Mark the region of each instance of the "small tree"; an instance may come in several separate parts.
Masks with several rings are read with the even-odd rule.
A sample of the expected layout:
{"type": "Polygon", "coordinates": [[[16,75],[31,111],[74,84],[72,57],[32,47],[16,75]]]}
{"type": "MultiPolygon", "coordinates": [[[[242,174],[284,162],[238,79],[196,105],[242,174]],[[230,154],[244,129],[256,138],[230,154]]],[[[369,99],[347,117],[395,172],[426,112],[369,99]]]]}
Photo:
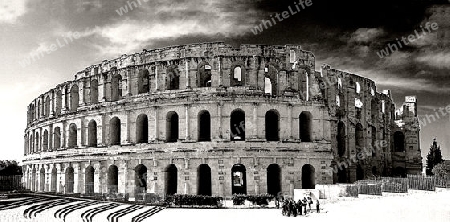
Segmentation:
{"type": "Polygon", "coordinates": [[[450,162],[447,161],[446,163],[445,161],[443,162],[438,164],[433,168],[432,172],[435,176],[440,178],[445,179],[450,177],[450,162]]]}
{"type": "Polygon", "coordinates": [[[433,172],[433,168],[438,164],[443,162],[440,146],[437,145],[436,137],[435,139],[434,137],[433,143],[430,147],[430,151],[427,155],[426,165],[427,163],[426,170],[426,174],[429,175],[434,175],[433,172]]]}

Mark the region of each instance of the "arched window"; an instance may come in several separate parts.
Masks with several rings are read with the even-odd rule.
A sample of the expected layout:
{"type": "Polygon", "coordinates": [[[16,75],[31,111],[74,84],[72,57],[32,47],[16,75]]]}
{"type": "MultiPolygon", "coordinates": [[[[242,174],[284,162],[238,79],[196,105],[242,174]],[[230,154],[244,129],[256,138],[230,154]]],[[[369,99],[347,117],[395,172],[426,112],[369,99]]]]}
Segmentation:
{"type": "Polygon", "coordinates": [[[45,170],[46,169],[42,168],[40,170],[40,178],[39,185],[40,183],[39,191],[43,192],[45,188],[45,170]]]}
{"type": "Polygon", "coordinates": [[[169,67],[168,69],[167,67],[166,82],[166,89],[169,90],[174,90],[179,89],[179,79],[180,75],[178,70],[177,69],[173,67],[169,67]]]}
{"type": "Polygon", "coordinates": [[[271,111],[267,111],[265,117],[265,126],[266,140],[269,141],[279,141],[279,115],[277,111],[275,110],[269,110],[271,111]]]}
{"type": "Polygon", "coordinates": [[[49,137],[48,132],[47,130],[44,130],[43,137],[43,151],[47,151],[49,147],[47,146],[49,145],[48,142],[49,140],[48,135],[49,137]]]}
{"type": "Polygon", "coordinates": [[[137,117],[136,122],[136,143],[148,143],[148,119],[147,115],[143,114],[141,114],[137,117]]]}
{"type": "Polygon", "coordinates": [[[36,110],[37,108],[37,114],[36,119],[39,119],[41,116],[41,104],[40,100],[38,100],[36,110]]]}
{"type": "Polygon", "coordinates": [[[245,112],[239,109],[235,109],[231,114],[230,119],[230,134],[231,132],[230,139],[233,141],[245,141],[245,112]]]}
{"type": "Polygon", "coordinates": [[[375,145],[377,145],[377,130],[373,125],[371,128],[371,133],[372,149],[372,156],[375,157],[377,152],[377,148],[379,148],[375,145]]]}
{"type": "Polygon", "coordinates": [[[281,191],[281,184],[282,178],[281,173],[281,169],[278,164],[270,164],[267,169],[267,193],[272,195],[276,197],[277,196],[278,196],[281,191]]]}
{"type": "Polygon", "coordinates": [[[74,169],[71,167],[67,167],[65,171],[65,193],[69,193],[69,194],[74,192],[74,169]]]}
{"type": "Polygon", "coordinates": [[[302,174],[301,178],[302,182],[302,189],[315,189],[315,170],[313,166],[309,164],[305,164],[302,168],[302,174]]]}
{"type": "Polygon", "coordinates": [[[168,111],[166,118],[166,142],[177,142],[179,137],[179,117],[177,113],[173,111],[169,112],[168,111]]]}
{"type": "Polygon", "coordinates": [[[44,111],[45,117],[49,117],[50,113],[50,98],[48,95],[45,99],[44,111]]]}
{"type": "Polygon", "coordinates": [[[51,171],[51,180],[50,191],[52,192],[56,192],[57,188],[57,171],[56,167],[53,167],[51,171]]]}
{"type": "Polygon", "coordinates": [[[93,104],[99,103],[98,102],[98,80],[95,79],[91,81],[90,88],[90,103],[93,104]]]}
{"type": "Polygon", "coordinates": [[[359,123],[357,123],[355,129],[355,147],[358,149],[363,149],[364,147],[364,133],[363,126],[359,123]]]}
{"type": "Polygon", "coordinates": [[[97,147],[97,124],[95,120],[91,120],[88,125],[88,147],[97,147]]]}
{"type": "Polygon", "coordinates": [[[205,63],[204,64],[200,64],[198,69],[197,72],[197,86],[200,87],[211,87],[211,67],[209,64],[205,63]]]}
{"type": "Polygon", "coordinates": [[[72,123],[69,126],[69,135],[68,144],[68,148],[72,148],[77,147],[77,128],[76,124],[72,123]]]}
{"type": "Polygon", "coordinates": [[[74,112],[78,110],[77,109],[79,104],[79,89],[77,85],[75,84],[74,84],[71,89],[70,92],[70,111],[74,112]]]}
{"type": "Polygon", "coordinates": [[[118,193],[118,167],[115,165],[110,165],[107,172],[107,192],[110,193],[118,193]]]}
{"type": "Polygon", "coordinates": [[[374,99],[372,99],[371,104],[371,117],[373,121],[377,119],[378,117],[378,113],[379,113],[378,109],[378,105],[376,100],[374,99]]]}
{"type": "Polygon", "coordinates": [[[337,141],[337,145],[338,153],[339,157],[341,157],[345,154],[346,150],[346,134],[345,125],[343,122],[339,122],[338,125],[337,136],[336,136],[337,141]]]}
{"type": "Polygon", "coordinates": [[[232,192],[232,194],[247,194],[246,173],[246,169],[244,165],[240,164],[234,164],[231,170],[232,192]]]}
{"type": "Polygon", "coordinates": [[[54,133],[53,138],[54,145],[53,146],[54,149],[58,149],[61,148],[61,134],[60,127],[55,127],[54,130],[53,135],[54,133]]]}
{"type": "Polygon", "coordinates": [[[138,94],[147,93],[149,92],[149,71],[146,69],[142,69],[144,70],[140,70],[138,76],[138,94]]]}
{"type": "Polygon", "coordinates": [[[404,152],[405,150],[405,137],[404,133],[400,131],[396,131],[394,134],[394,151],[397,152],[404,152]]]}
{"type": "Polygon", "coordinates": [[[39,143],[40,141],[40,137],[38,132],[36,132],[35,135],[35,152],[39,152],[40,150],[40,143],[39,143]]]}
{"type": "Polygon", "coordinates": [[[356,93],[359,94],[361,89],[359,82],[356,82],[356,93]]]}
{"type": "Polygon", "coordinates": [[[62,103],[62,94],[60,90],[57,90],[56,93],[55,111],[55,113],[57,116],[61,115],[62,103]]]}
{"type": "Polygon", "coordinates": [[[177,173],[177,168],[174,164],[170,164],[165,168],[164,172],[165,176],[165,194],[168,195],[172,195],[177,193],[177,186],[178,182],[177,173]]]}
{"type": "Polygon", "coordinates": [[[300,138],[302,142],[312,142],[312,114],[308,111],[302,111],[299,117],[299,128],[300,138]]]}
{"type": "Polygon", "coordinates": [[[243,86],[245,83],[245,70],[242,69],[241,66],[236,66],[233,70],[232,68],[232,72],[230,76],[230,85],[233,86],[243,86]]]}
{"type": "Polygon", "coordinates": [[[210,196],[212,195],[212,185],[211,172],[211,168],[206,164],[201,164],[197,169],[197,195],[201,195],[210,196]]]}
{"type": "Polygon", "coordinates": [[[147,168],[145,165],[141,164],[140,164],[135,167],[135,193],[146,193],[147,187],[147,168]]]}
{"type": "Polygon", "coordinates": [[[88,166],[85,170],[85,193],[88,194],[94,194],[94,180],[95,170],[92,166],[88,166]]]}
{"type": "Polygon", "coordinates": [[[265,68],[265,92],[268,93],[270,92],[270,95],[275,96],[277,96],[278,90],[278,71],[273,65],[269,65],[269,66],[265,68]]]}
{"type": "Polygon", "coordinates": [[[209,112],[205,110],[202,110],[198,115],[198,140],[199,142],[204,141],[211,141],[211,118],[209,112]]]}
{"type": "Polygon", "coordinates": [[[113,76],[111,80],[111,101],[118,101],[122,96],[122,76],[118,74],[117,74],[113,76]]]}
{"type": "Polygon", "coordinates": [[[120,145],[121,143],[121,122],[119,118],[117,117],[115,117],[110,120],[110,145],[120,145]]]}

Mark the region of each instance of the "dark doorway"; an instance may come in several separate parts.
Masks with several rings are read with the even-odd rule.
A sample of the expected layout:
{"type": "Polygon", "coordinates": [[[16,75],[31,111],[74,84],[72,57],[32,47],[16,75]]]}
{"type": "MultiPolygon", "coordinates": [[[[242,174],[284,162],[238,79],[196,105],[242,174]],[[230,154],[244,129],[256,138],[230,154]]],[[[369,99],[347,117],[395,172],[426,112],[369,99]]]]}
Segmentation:
{"type": "Polygon", "coordinates": [[[407,175],[406,172],[405,168],[401,167],[396,167],[393,171],[393,176],[395,177],[399,177],[406,178],[407,175]]]}
{"type": "Polygon", "coordinates": [[[313,166],[309,164],[305,164],[302,168],[302,189],[315,189],[315,170],[313,166]]]}
{"type": "Polygon", "coordinates": [[[230,133],[231,131],[230,139],[233,141],[245,141],[245,112],[239,109],[232,111],[230,118],[230,133]]]}
{"type": "Polygon", "coordinates": [[[91,104],[95,104],[98,103],[98,81],[95,79],[91,81],[90,90],[90,102],[91,104]]]}
{"type": "Polygon", "coordinates": [[[97,147],[97,124],[95,120],[91,120],[88,125],[88,147],[97,147]]]}
{"type": "Polygon", "coordinates": [[[358,163],[356,170],[356,179],[359,180],[364,180],[364,171],[361,165],[359,164],[358,163]]]}
{"type": "Polygon", "coordinates": [[[246,173],[246,169],[244,165],[240,164],[234,164],[232,168],[232,172],[231,176],[232,182],[232,194],[247,194],[246,173]]]}
{"type": "Polygon", "coordinates": [[[69,126],[69,135],[68,144],[68,148],[72,148],[77,147],[77,128],[76,124],[72,123],[69,126]]]}
{"type": "Polygon", "coordinates": [[[138,94],[147,93],[149,92],[149,71],[146,69],[142,69],[144,70],[140,70],[138,76],[138,94]]]}
{"type": "Polygon", "coordinates": [[[57,190],[57,169],[54,167],[53,166],[51,173],[51,182],[50,191],[52,192],[56,192],[57,190]]]}
{"type": "Polygon", "coordinates": [[[279,141],[279,115],[277,111],[275,110],[271,110],[267,112],[266,111],[265,120],[265,124],[266,140],[269,141],[279,141]]]}
{"type": "Polygon", "coordinates": [[[197,170],[197,194],[200,195],[211,196],[212,194],[211,174],[211,168],[206,164],[200,164],[197,170]]]}
{"type": "Polygon", "coordinates": [[[85,170],[85,193],[88,194],[94,194],[94,176],[95,170],[92,166],[88,166],[85,170]]]}
{"type": "Polygon", "coordinates": [[[146,193],[147,189],[147,168],[145,165],[141,164],[140,164],[135,167],[135,193],[146,193]]]}
{"type": "Polygon", "coordinates": [[[117,117],[115,117],[110,120],[110,145],[120,145],[121,139],[121,122],[119,118],[117,117]]]}
{"type": "Polygon", "coordinates": [[[359,123],[357,123],[355,129],[355,145],[356,149],[360,149],[360,150],[364,148],[364,133],[363,126],[359,123]]]}
{"type": "Polygon", "coordinates": [[[209,112],[205,110],[204,110],[200,112],[198,116],[198,126],[199,130],[198,131],[199,135],[198,136],[198,140],[199,142],[204,141],[211,141],[211,118],[209,112]]]}
{"type": "Polygon", "coordinates": [[[111,101],[118,101],[122,96],[122,79],[121,75],[116,74],[118,75],[113,76],[111,80],[111,101]]]}
{"type": "Polygon", "coordinates": [[[405,150],[405,134],[404,136],[403,132],[397,131],[394,134],[394,148],[395,152],[404,152],[405,150]]]}
{"type": "Polygon", "coordinates": [[[141,114],[137,117],[136,124],[136,143],[148,143],[148,119],[147,115],[143,114],[141,114]]]}
{"type": "Polygon", "coordinates": [[[281,191],[281,169],[278,164],[270,164],[267,169],[267,193],[272,195],[276,197],[281,191]]]}
{"type": "Polygon", "coordinates": [[[69,194],[74,192],[74,169],[72,167],[68,167],[65,172],[65,193],[69,193],[69,194]]]}
{"type": "Polygon", "coordinates": [[[345,136],[346,138],[345,131],[345,125],[343,122],[339,122],[338,124],[337,141],[338,153],[339,157],[342,157],[345,153],[346,149],[346,145],[344,144],[346,143],[345,136]]]}
{"type": "Polygon", "coordinates": [[[114,165],[110,165],[112,166],[109,166],[107,174],[107,192],[110,193],[118,193],[118,167],[114,165]]]}
{"type": "Polygon", "coordinates": [[[73,112],[77,111],[77,110],[79,103],[79,89],[77,85],[73,85],[70,91],[70,111],[73,112]]]}
{"type": "Polygon", "coordinates": [[[177,113],[173,111],[171,111],[167,113],[166,120],[166,142],[170,142],[169,143],[173,142],[177,142],[179,138],[179,117],[177,113]]]}
{"type": "Polygon", "coordinates": [[[338,178],[338,183],[347,183],[347,171],[344,167],[343,169],[339,169],[337,174],[338,178]]]}
{"type": "Polygon", "coordinates": [[[42,168],[40,170],[40,190],[42,193],[45,189],[45,170],[46,169],[42,168]]]}
{"type": "Polygon", "coordinates": [[[311,142],[312,140],[312,114],[308,111],[302,111],[299,117],[299,122],[300,136],[301,142],[311,142]]]}
{"type": "Polygon", "coordinates": [[[166,167],[165,172],[165,195],[172,195],[177,193],[177,187],[178,183],[177,172],[178,172],[177,168],[174,164],[170,164],[166,167]]]}

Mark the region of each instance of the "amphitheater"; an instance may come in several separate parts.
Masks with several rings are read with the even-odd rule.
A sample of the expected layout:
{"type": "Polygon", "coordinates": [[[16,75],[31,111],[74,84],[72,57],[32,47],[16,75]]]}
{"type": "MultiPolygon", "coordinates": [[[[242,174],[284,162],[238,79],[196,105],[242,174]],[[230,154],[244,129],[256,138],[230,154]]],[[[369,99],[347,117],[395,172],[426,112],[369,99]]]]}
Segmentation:
{"type": "Polygon", "coordinates": [[[314,54],[294,45],[277,46],[257,45],[243,45],[236,48],[221,42],[166,47],[161,49],[147,50],[90,66],[76,74],[74,80],[62,83],[33,100],[28,107],[28,119],[24,139],[24,185],[34,192],[79,193],[83,194],[106,193],[127,193],[132,198],[141,193],[154,193],[160,196],[175,194],[195,194],[227,197],[237,193],[253,195],[267,193],[292,195],[295,189],[312,189],[318,184],[348,183],[374,176],[387,176],[420,173],[422,167],[420,153],[416,98],[411,96],[396,110],[390,91],[378,92],[373,80],[323,65],[316,71],[314,54]],[[370,155],[355,162],[348,162],[365,151],[369,149],[370,155]]]}

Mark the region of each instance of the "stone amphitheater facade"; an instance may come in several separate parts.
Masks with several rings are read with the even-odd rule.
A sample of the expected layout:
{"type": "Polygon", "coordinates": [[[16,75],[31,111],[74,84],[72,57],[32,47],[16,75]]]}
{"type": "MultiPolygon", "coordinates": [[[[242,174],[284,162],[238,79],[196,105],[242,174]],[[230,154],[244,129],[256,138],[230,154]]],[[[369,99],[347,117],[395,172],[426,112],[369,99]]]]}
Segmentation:
{"type": "Polygon", "coordinates": [[[293,194],[293,189],[311,189],[317,184],[346,183],[376,175],[392,175],[399,166],[410,173],[418,169],[412,158],[409,164],[408,156],[417,157],[419,128],[395,126],[397,117],[390,92],[378,93],[374,81],[324,65],[316,72],[314,54],[294,45],[277,46],[255,45],[242,45],[237,49],[221,42],[167,47],[124,56],[91,66],[77,73],[74,80],[63,83],[34,99],[28,107],[28,120],[24,138],[24,185],[33,191],[68,193],[128,193],[132,197],[137,193],[155,193],[162,196],[173,193],[230,196],[235,193],[258,194],[293,194]],[[365,158],[355,162],[348,162],[366,147],[378,148],[365,158]],[[404,135],[394,137],[395,132],[399,132],[404,135]],[[412,145],[415,150],[404,149],[412,145]]]}

